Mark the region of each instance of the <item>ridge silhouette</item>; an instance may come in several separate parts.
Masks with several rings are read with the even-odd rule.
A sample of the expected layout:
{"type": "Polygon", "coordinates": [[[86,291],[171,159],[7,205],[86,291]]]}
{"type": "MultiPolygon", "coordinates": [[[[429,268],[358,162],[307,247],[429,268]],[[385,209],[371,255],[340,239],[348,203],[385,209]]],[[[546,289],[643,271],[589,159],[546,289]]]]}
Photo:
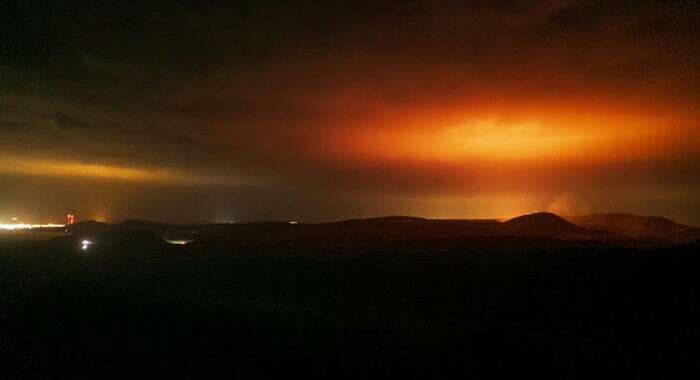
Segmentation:
{"type": "Polygon", "coordinates": [[[112,245],[134,240],[125,236],[142,231],[149,231],[165,240],[185,240],[192,243],[180,248],[185,251],[204,250],[210,252],[274,255],[351,255],[391,250],[397,248],[414,251],[439,252],[477,249],[488,250],[518,250],[616,246],[635,248],[658,248],[689,242],[700,239],[700,229],[677,224],[669,219],[658,217],[642,217],[629,214],[602,214],[564,218],[552,213],[540,212],[516,217],[504,222],[488,219],[431,219],[402,216],[393,216],[346,220],[323,223],[258,222],[225,224],[179,225],[160,223],[143,220],[128,220],[112,225],[88,221],[69,226],[75,239],[99,237],[112,245]]]}

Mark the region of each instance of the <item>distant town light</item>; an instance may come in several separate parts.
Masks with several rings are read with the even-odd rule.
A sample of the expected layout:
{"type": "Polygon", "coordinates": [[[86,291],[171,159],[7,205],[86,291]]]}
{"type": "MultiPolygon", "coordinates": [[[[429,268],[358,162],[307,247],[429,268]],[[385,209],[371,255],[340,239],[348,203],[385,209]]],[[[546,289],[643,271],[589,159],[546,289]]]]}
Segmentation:
{"type": "Polygon", "coordinates": [[[45,224],[28,224],[19,223],[15,224],[0,224],[0,229],[9,230],[27,229],[40,228],[59,228],[66,226],[62,224],[55,224],[51,223],[45,224]]]}
{"type": "Polygon", "coordinates": [[[195,240],[189,239],[170,239],[163,237],[163,240],[168,243],[170,244],[177,245],[185,245],[194,241],[195,240]]]}
{"type": "Polygon", "coordinates": [[[81,242],[81,249],[83,250],[87,250],[93,243],[91,240],[87,239],[83,239],[81,242]]]}
{"type": "Polygon", "coordinates": [[[289,224],[297,224],[300,222],[296,221],[289,221],[289,224]]]}

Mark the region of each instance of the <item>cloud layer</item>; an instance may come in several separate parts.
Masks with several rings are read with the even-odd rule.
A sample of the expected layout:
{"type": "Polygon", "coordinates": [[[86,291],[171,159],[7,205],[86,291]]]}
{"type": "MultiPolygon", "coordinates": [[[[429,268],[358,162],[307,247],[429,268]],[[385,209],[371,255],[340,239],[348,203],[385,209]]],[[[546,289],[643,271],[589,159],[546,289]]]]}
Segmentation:
{"type": "Polygon", "coordinates": [[[305,4],[289,1],[190,2],[84,1],[56,2],[10,1],[0,20],[0,147],[5,161],[0,188],[7,197],[0,205],[0,218],[33,204],[37,218],[55,218],[63,208],[74,208],[87,217],[104,214],[105,218],[146,217],[161,219],[325,219],[393,213],[448,217],[504,216],[546,208],[563,194],[574,193],[594,211],[620,211],[661,214],[700,224],[700,177],[700,7],[693,1],[422,1],[414,0],[305,4]],[[150,207],[155,196],[193,205],[175,216],[165,207],[150,207]],[[102,200],[105,205],[75,206],[77,196],[102,200]],[[25,199],[31,182],[34,202],[25,199]],[[81,189],[70,185],[80,176],[81,189]],[[92,188],[111,197],[94,196],[92,188]]]}

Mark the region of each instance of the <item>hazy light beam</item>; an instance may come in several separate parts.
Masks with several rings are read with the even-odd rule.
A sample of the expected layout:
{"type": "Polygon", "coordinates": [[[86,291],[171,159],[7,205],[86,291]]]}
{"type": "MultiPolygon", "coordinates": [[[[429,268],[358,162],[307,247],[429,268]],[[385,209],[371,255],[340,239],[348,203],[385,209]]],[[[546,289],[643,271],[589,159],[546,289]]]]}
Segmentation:
{"type": "Polygon", "coordinates": [[[33,175],[40,176],[75,177],[83,177],[129,181],[188,184],[197,185],[199,184],[233,186],[251,182],[244,179],[193,173],[180,170],[168,169],[149,169],[125,167],[65,161],[54,161],[41,159],[0,156],[0,173],[33,175]]]}

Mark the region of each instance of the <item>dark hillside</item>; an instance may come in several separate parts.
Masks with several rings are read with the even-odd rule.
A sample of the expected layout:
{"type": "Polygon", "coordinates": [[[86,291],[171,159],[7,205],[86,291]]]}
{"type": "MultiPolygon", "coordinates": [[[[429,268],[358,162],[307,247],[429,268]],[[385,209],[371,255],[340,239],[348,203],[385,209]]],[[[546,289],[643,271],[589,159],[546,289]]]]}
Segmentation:
{"type": "MultiPolygon", "coordinates": [[[[537,374],[571,378],[611,376],[690,378],[698,374],[696,333],[700,330],[700,297],[695,289],[699,288],[700,244],[694,243],[664,249],[639,251],[606,245],[546,238],[500,236],[422,239],[385,245],[382,249],[348,257],[311,257],[265,254],[242,257],[232,250],[212,255],[198,247],[168,245],[151,232],[129,231],[100,238],[106,243],[84,252],[75,248],[78,237],[34,244],[0,245],[1,344],[3,378],[92,377],[108,373],[119,376],[175,376],[284,374],[293,371],[336,377],[437,375],[456,372],[464,376],[537,374]]],[[[281,235],[300,225],[265,224],[245,226],[257,234],[270,229],[281,235]]]]}

